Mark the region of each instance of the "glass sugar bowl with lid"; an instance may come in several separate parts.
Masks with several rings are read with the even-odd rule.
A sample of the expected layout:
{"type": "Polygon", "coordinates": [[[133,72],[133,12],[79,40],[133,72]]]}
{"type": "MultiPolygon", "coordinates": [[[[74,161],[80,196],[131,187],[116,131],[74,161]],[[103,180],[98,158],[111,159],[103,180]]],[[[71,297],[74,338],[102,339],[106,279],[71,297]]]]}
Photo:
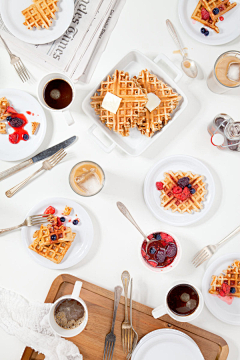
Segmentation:
{"type": "Polygon", "coordinates": [[[208,127],[208,131],[211,136],[211,143],[216,146],[220,149],[228,149],[234,151],[240,151],[240,122],[235,122],[229,115],[221,113],[216,116],[213,120],[208,127]]]}

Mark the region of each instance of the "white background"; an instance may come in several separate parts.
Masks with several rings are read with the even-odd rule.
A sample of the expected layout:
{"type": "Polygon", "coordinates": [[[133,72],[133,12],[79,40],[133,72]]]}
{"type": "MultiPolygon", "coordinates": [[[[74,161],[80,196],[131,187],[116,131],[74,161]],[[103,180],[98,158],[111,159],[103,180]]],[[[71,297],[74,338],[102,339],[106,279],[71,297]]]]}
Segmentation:
{"type": "MultiPolygon", "coordinates": [[[[43,174],[12,198],[8,200],[4,192],[39,168],[39,163],[0,183],[0,229],[21,223],[29,209],[43,198],[58,196],[68,197],[80,203],[89,213],[93,221],[95,232],[94,244],[87,257],[78,265],[68,270],[71,274],[111,290],[121,282],[120,276],[123,270],[128,269],[134,280],[134,299],[149,306],[155,307],[163,301],[165,291],[174,279],[187,279],[200,287],[206,264],[195,270],[189,262],[197,250],[210,243],[219,241],[239,225],[240,196],[240,154],[232,151],[221,151],[211,145],[207,127],[215,115],[221,112],[229,114],[236,120],[240,120],[240,104],[238,94],[217,95],[210,92],[206,84],[206,78],[213,66],[215,60],[222,52],[239,48],[239,39],[223,46],[211,47],[196,42],[187,35],[179,23],[177,12],[177,0],[166,1],[152,0],[128,0],[109,42],[106,50],[100,60],[90,84],[85,86],[77,85],[77,94],[72,109],[75,125],[68,127],[61,115],[46,113],[48,122],[47,136],[41,148],[42,150],[75,134],[79,137],[77,143],[67,150],[68,156],[53,170],[43,174]],[[200,72],[198,79],[191,80],[184,76],[179,84],[188,97],[189,105],[170,132],[166,132],[164,139],[155,143],[140,157],[132,158],[117,149],[107,155],[88,137],[87,132],[92,123],[82,112],[81,103],[88,91],[93,88],[124,54],[133,49],[138,49],[153,60],[160,51],[164,53],[180,68],[181,56],[173,53],[176,48],[166,29],[165,21],[168,17],[176,26],[191,57],[198,61],[200,72]],[[211,211],[201,222],[189,227],[179,228],[162,224],[154,218],[145,205],[143,197],[143,183],[148,170],[161,158],[175,154],[184,154],[191,155],[203,161],[212,171],[216,186],[216,197],[211,211]],[[141,236],[117,209],[116,203],[119,200],[126,204],[145,232],[165,229],[175,233],[180,240],[183,248],[182,260],[177,269],[167,274],[157,274],[145,268],[139,258],[139,247],[142,241],[141,236]],[[82,160],[93,160],[102,166],[106,174],[106,185],[101,193],[91,198],[83,198],[75,194],[71,189],[68,182],[68,175],[73,165],[82,160]]],[[[15,290],[31,300],[44,301],[52,281],[60,272],[47,269],[40,266],[29,257],[21,240],[20,230],[1,237],[0,268],[0,286],[15,290]]],[[[240,359],[239,328],[224,324],[216,319],[205,307],[200,317],[195,320],[193,324],[220,335],[228,342],[230,349],[229,360],[240,359]]],[[[8,54],[0,48],[0,88],[11,87],[24,90],[36,96],[36,85],[22,84],[9,62],[8,54]]],[[[0,330],[0,358],[6,360],[19,359],[24,348],[24,344],[0,330]]],[[[213,259],[229,252],[239,251],[239,234],[215,255],[213,259]]],[[[31,64],[25,63],[37,79],[45,74],[31,64]]],[[[13,163],[0,162],[0,171],[11,167],[13,163]]]]}

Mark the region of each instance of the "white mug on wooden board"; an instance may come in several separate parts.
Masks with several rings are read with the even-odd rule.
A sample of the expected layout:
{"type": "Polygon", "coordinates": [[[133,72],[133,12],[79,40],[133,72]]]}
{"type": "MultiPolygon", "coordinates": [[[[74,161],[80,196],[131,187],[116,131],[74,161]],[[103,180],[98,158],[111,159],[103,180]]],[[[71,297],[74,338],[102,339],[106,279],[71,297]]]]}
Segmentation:
{"type": "Polygon", "coordinates": [[[71,79],[67,76],[65,74],[59,73],[50,73],[46,75],[39,81],[37,91],[38,99],[42,106],[46,109],[50,111],[61,113],[63,114],[68,125],[72,125],[74,122],[74,120],[71,114],[69,109],[72,104],[74,100],[76,91],[75,90],[75,86],[71,79]],[[45,89],[48,84],[53,80],[60,80],[58,79],[66,81],[70,86],[72,90],[72,97],[71,101],[66,107],[59,109],[53,108],[49,106],[45,100],[44,95],[45,89]]]}
{"type": "Polygon", "coordinates": [[[76,281],[74,287],[73,291],[71,295],[66,295],[60,298],[54,302],[49,313],[49,322],[52,329],[52,330],[60,336],[66,338],[75,336],[79,334],[83,331],[87,324],[88,320],[88,310],[86,305],[84,301],[79,297],[82,286],[82,282],[80,281],[76,281]],[[81,324],[78,326],[72,329],[65,329],[58,325],[55,319],[54,315],[55,309],[59,303],[66,299],[73,299],[79,302],[84,308],[85,313],[84,314],[84,318],[81,324]]]}

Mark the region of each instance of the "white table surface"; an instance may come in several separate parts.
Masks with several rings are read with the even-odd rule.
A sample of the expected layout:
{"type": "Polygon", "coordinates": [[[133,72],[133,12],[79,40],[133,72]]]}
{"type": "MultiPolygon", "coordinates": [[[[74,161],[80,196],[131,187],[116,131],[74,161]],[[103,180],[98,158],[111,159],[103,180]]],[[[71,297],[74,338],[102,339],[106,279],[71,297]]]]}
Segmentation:
{"type": "MultiPolygon", "coordinates": [[[[165,290],[176,279],[186,279],[201,287],[201,282],[207,263],[196,270],[189,263],[196,251],[209,243],[219,241],[239,225],[240,196],[240,153],[219,150],[211,145],[207,126],[216,114],[224,112],[239,120],[240,111],[238,94],[217,95],[210,92],[206,84],[206,78],[213,66],[215,59],[226,50],[239,49],[239,38],[229,44],[223,46],[209,47],[196,42],[187,35],[181,26],[177,14],[177,0],[166,1],[160,0],[127,0],[119,21],[111,37],[105,52],[100,60],[90,84],[86,85],[77,84],[77,95],[71,110],[76,123],[69,127],[60,115],[47,113],[48,127],[47,135],[41,149],[46,148],[73,135],[78,135],[78,142],[67,150],[68,155],[64,162],[48,173],[43,174],[12,198],[8,200],[4,192],[39,168],[37,164],[0,183],[0,228],[8,227],[21,222],[29,209],[43,198],[58,196],[68,197],[80,203],[89,213],[93,221],[95,232],[94,244],[88,255],[83,261],[66,272],[111,290],[121,282],[121,272],[127,268],[134,280],[134,300],[155,307],[163,301],[165,290]],[[124,54],[133,49],[138,49],[153,60],[160,51],[164,53],[180,68],[181,56],[173,53],[176,48],[166,29],[165,21],[168,17],[176,26],[189,52],[189,57],[196,59],[201,73],[197,79],[191,80],[184,75],[179,84],[188,97],[189,105],[172,131],[167,133],[165,139],[155,142],[141,157],[133,158],[116,149],[108,155],[90,139],[86,132],[93,123],[82,113],[81,102],[87,93],[124,54]],[[159,223],[146,207],[143,197],[143,183],[148,170],[158,161],[164,157],[175,154],[185,154],[194,156],[204,162],[212,171],[216,185],[216,197],[211,211],[201,222],[191,226],[179,228],[159,223]],[[165,229],[175,233],[181,242],[183,250],[182,260],[176,270],[166,274],[158,274],[146,269],[140,261],[138,251],[142,239],[134,227],[121,215],[116,206],[118,200],[126,204],[136,219],[145,231],[165,229]],[[73,165],[82,160],[93,160],[102,166],[106,174],[106,185],[101,193],[91,198],[84,198],[76,195],[71,189],[68,182],[68,174],[73,165]]],[[[17,231],[1,237],[0,268],[0,286],[12,289],[32,300],[44,301],[52,281],[62,272],[47,269],[37,264],[28,255],[21,240],[21,232],[17,231]]],[[[229,360],[240,360],[239,328],[220,322],[205,307],[202,313],[192,324],[222,336],[228,343],[230,348],[229,360]]],[[[36,96],[36,85],[22,84],[9,62],[8,54],[1,47],[0,66],[0,88],[11,87],[24,90],[36,96]]],[[[15,338],[0,330],[0,359],[10,360],[19,359],[25,346],[15,338]]],[[[228,252],[239,251],[240,234],[215,254],[214,259],[228,252]]],[[[45,74],[31,64],[24,62],[37,79],[45,74]]],[[[0,171],[10,167],[14,163],[0,162],[0,171]]]]}

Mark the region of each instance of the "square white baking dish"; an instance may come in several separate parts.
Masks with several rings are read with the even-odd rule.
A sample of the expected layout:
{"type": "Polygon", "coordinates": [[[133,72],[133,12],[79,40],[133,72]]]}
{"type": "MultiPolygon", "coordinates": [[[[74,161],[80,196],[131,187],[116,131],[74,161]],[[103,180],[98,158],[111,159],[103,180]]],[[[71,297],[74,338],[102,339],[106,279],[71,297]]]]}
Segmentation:
{"type": "Polygon", "coordinates": [[[176,110],[172,114],[172,120],[160,131],[156,133],[150,138],[143,135],[135,128],[130,130],[130,135],[127,137],[123,137],[119,134],[110,130],[101,122],[90,104],[92,95],[96,92],[99,87],[99,84],[87,95],[83,102],[82,106],[84,111],[89,118],[93,120],[94,123],[88,131],[90,135],[99,145],[105,152],[110,152],[117,146],[118,146],[129,155],[134,156],[138,156],[146,150],[153,142],[162,137],[163,137],[166,129],[174,125],[177,119],[187,106],[188,102],[187,98],[183,91],[178,87],[177,83],[182,76],[182,72],[163,54],[159,54],[153,61],[138,51],[135,50],[130,52],[119,61],[106,75],[103,80],[105,80],[108,75],[112,75],[116,69],[129,72],[130,77],[137,76],[142,69],[147,69],[172,87],[176,92],[182,96],[182,100],[176,110]],[[94,131],[97,127],[101,128],[105,135],[111,140],[112,144],[108,147],[94,134],[94,131]],[[174,80],[158,65],[157,65],[160,61],[166,64],[176,76],[174,80]]]}

